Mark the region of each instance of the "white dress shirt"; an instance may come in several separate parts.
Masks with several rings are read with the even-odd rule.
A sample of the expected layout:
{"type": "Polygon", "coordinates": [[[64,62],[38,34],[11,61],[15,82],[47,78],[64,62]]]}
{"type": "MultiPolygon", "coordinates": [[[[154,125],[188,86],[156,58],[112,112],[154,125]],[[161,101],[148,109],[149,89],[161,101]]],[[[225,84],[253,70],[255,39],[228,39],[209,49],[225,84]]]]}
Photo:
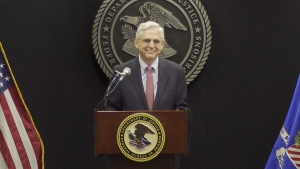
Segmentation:
{"type": "MultiPolygon", "coordinates": [[[[155,100],[157,90],[158,76],[158,56],[156,59],[150,66],[152,66],[152,74],[154,81],[153,80],[154,84],[154,98],[155,100]]],[[[146,80],[148,71],[147,66],[148,66],[140,57],[139,55],[139,60],[141,71],[142,80],[144,89],[144,93],[146,90],[146,80]]]]}

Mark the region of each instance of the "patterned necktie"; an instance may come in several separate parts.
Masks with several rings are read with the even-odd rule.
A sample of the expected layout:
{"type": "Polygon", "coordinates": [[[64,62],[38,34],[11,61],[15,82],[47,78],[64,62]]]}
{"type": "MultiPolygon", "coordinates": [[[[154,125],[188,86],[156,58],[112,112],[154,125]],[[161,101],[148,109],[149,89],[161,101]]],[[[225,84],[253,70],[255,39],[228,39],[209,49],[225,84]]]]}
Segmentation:
{"type": "Polygon", "coordinates": [[[149,110],[152,110],[154,101],[154,82],[152,74],[152,68],[151,66],[147,66],[148,71],[146,81],[146,95],[147,101],[149,108],[149,110]]]}

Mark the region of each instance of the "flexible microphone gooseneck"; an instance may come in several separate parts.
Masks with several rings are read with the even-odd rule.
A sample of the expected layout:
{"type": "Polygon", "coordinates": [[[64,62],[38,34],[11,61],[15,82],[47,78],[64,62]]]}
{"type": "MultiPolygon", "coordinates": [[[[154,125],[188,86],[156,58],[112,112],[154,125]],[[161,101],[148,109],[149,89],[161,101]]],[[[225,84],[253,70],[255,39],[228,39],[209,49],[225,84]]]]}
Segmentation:
{"type": "Polygon", "coordinates": [[[101,104],[103,101],[104,99],[104,110],[107,110],[107,101],[109,94],[113,92],[117,85],[127,76],[131,74],[131,69],[127,67],[126,66],[123,70],[123,72],[120,72],[116,70],[114,75],[111,81],[110,82],[108,87],[106,91],[103,99],[102,100],[96,107],[97,108],[99,104],[101,104]]]}

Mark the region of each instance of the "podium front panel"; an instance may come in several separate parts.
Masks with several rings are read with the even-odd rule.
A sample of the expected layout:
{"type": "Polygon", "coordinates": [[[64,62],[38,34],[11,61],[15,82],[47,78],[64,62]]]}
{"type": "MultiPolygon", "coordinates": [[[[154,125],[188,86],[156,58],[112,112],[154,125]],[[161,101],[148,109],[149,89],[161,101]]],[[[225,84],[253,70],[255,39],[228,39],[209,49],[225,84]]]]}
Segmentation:
{"type": "Polygon", "coordinates": [[[187,121],[188,123],[186,110],[182,110],[178,111],[171,110],[165,111],[166,110],[158,111],[160,110],[148,111],[102,111],[94,110],[94,131],[95,157],[104,154],[122,154],[118,146],[116,137],[119,126],[124,119],[130,115],[136,113],[148,113],[152,115],[158,119],[162,125],[165,131],[166,137],[165,144],[161,154],[187,154],[187,132],[187,121]]]}

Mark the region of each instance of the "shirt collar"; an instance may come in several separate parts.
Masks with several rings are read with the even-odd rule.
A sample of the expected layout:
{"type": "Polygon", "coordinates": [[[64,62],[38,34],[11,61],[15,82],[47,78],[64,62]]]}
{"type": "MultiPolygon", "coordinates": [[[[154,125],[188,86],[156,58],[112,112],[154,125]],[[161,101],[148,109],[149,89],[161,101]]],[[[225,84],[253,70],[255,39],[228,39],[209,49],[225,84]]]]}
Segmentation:
{"type": "MultiPolygon", "coordinates": [[[[142,72],[143,74],[145,70],[148,65],[141,59],[140,54],[139,56],[139,60],[142,72]]],[[[150,66],[152,66],[154,70],[158,70],[158,63],[159,61],[158,56],[155,60],[150,66]]]]}

